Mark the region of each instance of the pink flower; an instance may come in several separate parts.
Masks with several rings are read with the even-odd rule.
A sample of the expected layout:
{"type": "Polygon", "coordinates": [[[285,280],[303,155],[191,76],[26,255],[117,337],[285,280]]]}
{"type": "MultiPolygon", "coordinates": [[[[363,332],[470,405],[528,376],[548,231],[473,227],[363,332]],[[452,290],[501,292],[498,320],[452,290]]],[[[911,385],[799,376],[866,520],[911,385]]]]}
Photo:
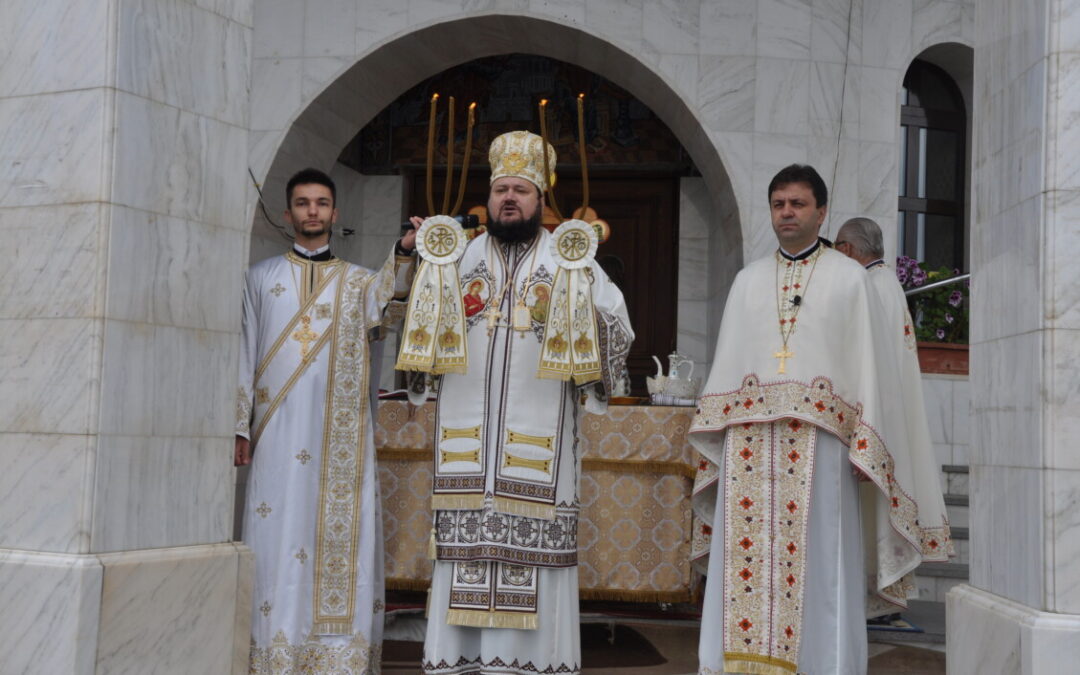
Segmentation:
{"type": "Polygon", "coordinates": [[[951,306],[956,307],[960,305],[963,299],[963,296],[962,292],[957,290],[952,292],[950,296],[948,301],[951,306]]]}

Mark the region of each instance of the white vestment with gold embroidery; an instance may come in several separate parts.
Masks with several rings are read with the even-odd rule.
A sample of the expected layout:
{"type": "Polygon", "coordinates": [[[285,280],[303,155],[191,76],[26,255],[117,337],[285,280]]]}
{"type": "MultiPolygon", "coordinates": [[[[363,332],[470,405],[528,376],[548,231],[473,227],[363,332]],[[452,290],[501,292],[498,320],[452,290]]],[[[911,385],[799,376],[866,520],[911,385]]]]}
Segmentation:
{"type": "MultiPolygon", "coordinates": [[[[897,364],[899,380],[892,389],[893,395],[902,397],[907,445],[905,451],[913,477],[912,487],[914,500],[918,503],[921,523],[941,523],[946,517],[946,509],[938,477],[939,468],[929,429],[922,385],[922,375],[918,360],[915,330],[903,289],[897,279],[894,268],[886,264],[879,264],[867,269],[870,284],[882,309],[885,337],[891,341],[882,345],[886,354],[893,355],[891,360],[897,364]]],[[[868,617],[895,612],[895,606],[873,595],[868,598],[868,617]]],[[[942,538],[929,546],[940,545],[944,554],[954,555],[952,542],[946,530],[942,538]]]]}
{"type": "Polygon", "coordinates": [[[709,567],[699,656],[701,673],[863,673],[867,666],[864,603],[868,587],[876,597],[902,607],[914,589],[910,574],[924,560],[945,560],[951,545],[940,499],[919,501],[926,489],[921,461],[913,461],[897,362],[897,342],[888,335],[885,312],[861,265],[830,249],[823,249],[792,265],[806,265],[796,287],[785,287],[789,262],[777,255],[753,262],[738,274],[729,293],[710,375],[689,437],[707,460],[695,482],[694,509],[705,525],[693,537],[695,564],[709,567]],[[798,320],[784,346],[779,320],[798,320]],[[861,492],[852,471],[866,479],[861,492]],[[785,354],[784,373],[777,373],[781,353],[785,354]]]}
{"type": "Polygon", "coordinates": [[[236,434],[252,439],[253,460],[247,483],[243,538],[255,555],[251,660],[251,673],[271,675],[312,674],[363,675],[379,672],[383,614],[383,560],[382,523],[375,462],[371,408],[369,331],[380,324],[395,287],[395,261],[392,256],[378,273],[336,259],[313,263],[291,253],[259,262],[249,270],[245,288],[236,434]]]}
{"type": "MultiPolygon", "coordinates": [[[[457,264],[463,293],[480,299],[466,305],[467,372],[442,376],[437,407],[433,502],[436,511],[433,536],[436,554],[423,665],[427,674],[579,672],[581,665],[578,619],[577,532],[580,465],[576,442],[578,391],[570,381],[538,378],[546,311],[558,266],[549,246],[551,235],[543,229],[535,241],[506,246],[484,234],[470,242],[457,264]],[[521,300],[528,309],[528,323],[513,329],[513,307],[521,300]],[[469,311],[470,304],[486,311],[469,311]],[[497,308],[501,316],[489,321],[497,308]]],[[[633,335],[621,293],[594,261],[586,271],[595,311],[603,382],[606,386],[621,372],[633,335]]]]}

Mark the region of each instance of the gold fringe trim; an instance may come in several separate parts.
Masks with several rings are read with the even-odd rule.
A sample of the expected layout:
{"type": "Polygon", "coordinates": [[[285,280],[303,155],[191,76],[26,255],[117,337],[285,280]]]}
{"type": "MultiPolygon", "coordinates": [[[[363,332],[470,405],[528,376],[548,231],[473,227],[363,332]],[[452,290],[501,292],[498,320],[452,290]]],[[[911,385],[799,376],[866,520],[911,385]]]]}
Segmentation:
{"type": "Polygon", "coordinates": [[[398,578],[387,578],[385,581],[385,586],[387,590],[410,591],[429,591],[431,583],[430,579],[420,579],[398,578]]]}
{"type": "Polygon", "coordinates": [[[410,371],[430,373],[434,373],[433,365],[402,362],[400,360],[395,364],[394,369],[400,371],[410,371]]]}
{"type": "Polygon", "coordinates": [[[749,675],[783,675],[797,672],[797,665],[788,661],[774,657],[746,653],[732,652],[724,652],[724,672],[731,673],[743,673],[749,675]]]}
{"type": "Polygon", "coordinates": [[[490,611],[455,609],[448,609],[445,622],[449,625],[483,628],[509,628],[527,630],[536,630],[538,623],[538,619],[535,613],[522,613],[499,611],[490,611]]]}
{"type": "Polygon", "coordinates": [[[556,511],[555,506],[550,504],[543,504],[525,501],[504,496],[494,496],[493,509],[497,512],[531,518],[547,520],[554,520],[556,511]]]}
{"type": "Polygon", "coordinates": [[[543,379],[561,381],[568,381],[572,378],[570,370],[565,372],[545,369],[542,365],[535,376],[539,379],[543,379]]]}
{"type": "Polygon", "coordinates": [[[430,448],[419,449],[413,448],[394,448],[387,447],[376,449],[376,457],[378,460],[393,461],[421,461],[430,462],[433,458],[433,450],[430,448]]]}
{"type": "Polygon", "coordinates": [[[580,373],[576,372],[572,375],[576,386],[579,386],[601,380],[601,371],[597,369],[595,371],[589,370],[591,371],[580,373]]]}
{"type": "Polygon", "coordinates": [[[314,623],[312,632],[316,635],[350,635],[353,631],[352,622],[334,621],[323,621],[314,623]]]}
{"type": "Polygon", "coordinates": [[[677,474],[692,480],[696,477],[696,467],[679,462],[640,460],[630,460],[599,458],[583,458],[582,463],[583,470],[601,470],[619,473],[640,474],[677,474]]]}
{"type": "Polygon", "coordinates": [[[483,508],[484,502],[484,495],[480,494],[434,494],[431,501],[432,509],[437,510],[471,510],[483,508]]]}
{"type": "Polygon", "coordinates": [[[436,534],[436,530],[432,528],[429,536],[427,548],[427,558],[430,560],[437,560],[436,534]]]}
{"type": "Polygon", "coordinates": [[[435,375],[454,374],[458,374],[463,375],[467,373],[468,366],[465,363],[464,365],[444,366],[437,365],[430,370],[431,373],[435,375]]]}

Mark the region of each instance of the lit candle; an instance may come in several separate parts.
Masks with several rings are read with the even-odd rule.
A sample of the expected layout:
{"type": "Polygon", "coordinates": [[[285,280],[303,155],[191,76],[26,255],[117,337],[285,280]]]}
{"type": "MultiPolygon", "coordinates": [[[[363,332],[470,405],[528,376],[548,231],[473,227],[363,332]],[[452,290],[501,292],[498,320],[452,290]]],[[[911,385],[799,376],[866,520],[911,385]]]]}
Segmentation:
{"type": "Polygon", "coordinates": [[[455,99],[452,95],[449,99],[448,125],[446,178],[444,188],[444,196],[441,214],[448,214],[450,204],[454,156],[454,113],[455,99]]]}
{"type": "Polygon", "coordinates": [[[428,131],[427,157],[426,176],[426,193],[428,209],[428,216],[435,215],[433,192],[433,172],[435,137],[435,128],[437,100],[439,96],[436,92],[431,98],[428,131]]]}
{"type": "Polygon", "coordinates": [[[589,200],[589,187],[586,156],[585,129],[584,123],[583,102],[584,94],[580,93],[577,99],[579,145],[583,190],[583,201],[581,209],[581,217],[584,218],[587,211],[589,200]]]}
{"type": "Polygon", "coordinates": [[[546,111],[547,99],[542,99],[539,105],[541,134],[542,144],[541,151],[543,159],[544,180],[547,185],[547,191],[551,208],[556,217],[560,221],[564,220],[557,206],[550,177],[551,175],[547,150],[548,146],[548,141],[546,121],[546,111]]]}
{"type": "Polygon", "coordinates": [[[470,160],[472,140],[472,135],[475,119],[474,114],[477,103],[473,102],[469,105],[468,111],[467,126],[467,133],[464,151],[458,195],[453,209],[449,215],[456,216],[462,204],[466,186],[467,173],[470,160]]]}

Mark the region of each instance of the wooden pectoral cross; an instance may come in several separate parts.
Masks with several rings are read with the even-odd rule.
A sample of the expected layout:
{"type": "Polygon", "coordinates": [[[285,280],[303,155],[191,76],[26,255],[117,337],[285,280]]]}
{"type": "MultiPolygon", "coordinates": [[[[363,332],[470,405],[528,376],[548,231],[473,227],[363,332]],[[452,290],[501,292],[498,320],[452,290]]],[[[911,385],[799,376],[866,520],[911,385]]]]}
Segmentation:
{"type": "Polygon", "coordinates": [[[786,371],[786,360],[794,357],[794,353],[788,350],[786,346],[784,346],[781,351],[774,353],[774,358],[779,359],[779,364],[777,372],[779,374],[784,374],[786,371]]]}
{"type": "Polygon", "coordinates": [[[305,315],[301,317],[302,327],[297,330],[290,336],[301,344],[301,357],[307,357],[310,348],[310,344],[318,339],[319,335],[310,329],[311,320],[310,316],[305,315]]]}

